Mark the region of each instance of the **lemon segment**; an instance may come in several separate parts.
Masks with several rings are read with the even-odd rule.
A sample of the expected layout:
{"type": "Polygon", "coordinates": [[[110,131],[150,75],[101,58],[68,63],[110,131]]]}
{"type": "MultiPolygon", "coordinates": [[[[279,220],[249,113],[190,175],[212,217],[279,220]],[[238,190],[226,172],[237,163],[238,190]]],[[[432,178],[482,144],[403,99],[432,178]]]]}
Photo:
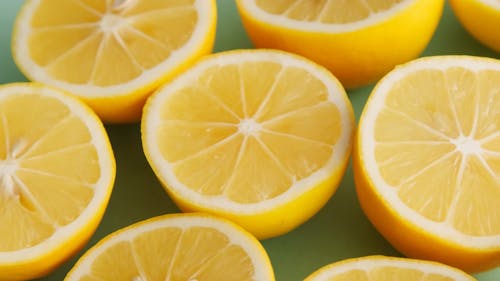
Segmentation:
{"type": "Polygon", "coordinates": [[[0,280],[25,280],[40,277],[50,272],[82,247],[94,232],[106,208],[115,178],[115,163],[107,135],[98,117],[81,102],[59,91],[40,84],[27,83],[5,84],[0,90],[0,280]]]}
{"type": "Polygon", "coordinates": [[[203,60],[179,78],[157,91],[147,104],[142,122],[142,136],[145,153],[153,169],[169,193],[184,211],[206,211],[234,219],[260,238],[275,236],[291,230],[322,207],[334,191],[343,174],[349,156],[354,121],[352,109],[343,89],[332,75],[324,69],[302,58],[281,51],[262,50],[256,51],[245,50],[220,53],[203,60]],[[308,204],[303,214],[293,215],[298,209],[295,204],[308,204]],[[307,203],[300,200],[318,200],[307,203]]]}
{"type": "Polygon", "coordinates": [[[15,61],[26,76],[33,80],[59,87],[74,94],[88,103],[105,122],[130,122],[138,120],[145,100],[151,91],[183,70],[197,58],[211,51],[215,35],[215,1],[197,1],[193,0],[177,1],[105,1],[101,4],[86,0],[72,1],[57,0],[53,1],[32,0],[25,3],[17,18],[13,33],[12,46],[15,61]],[[59,13],[63,8],[66,13],[59,13]]]}
{"type": "Polygon", "coordinates": [[[500,220],[500,191],[498,163],[500,148],[498,141],[500,134],[500,124],[495,106],[499,100],[499,84],[491,81],[500,80],[500,65],[498,60],[463,56],[450,56],[421,59],[397,68],[378,84],[369,100],[361,118],[354,158],[354,169],[358,194],[365,213],[388,240],[407,256],[425,259],[432,259],[451,264],[468,271],[480,271],[500,263],[500,220]],[[401,236],[391,228],[401,226],[401,236]],[[403,242],[404,239],[411,239],[413,243],[403,242]],[[443,249],[438,255],[435,249],[443,249]]]}
{"type": "Polygon", "coordinates": [[[95,246],[85,253],[69,273],[64,280],[219,280],[266,280],[273,281],[274,277],[269,258],[261,244],[251,235],[239,227],[225,220],[202,214],[175,214],[157,217],[131,225],[104,238],[95,246]]]}

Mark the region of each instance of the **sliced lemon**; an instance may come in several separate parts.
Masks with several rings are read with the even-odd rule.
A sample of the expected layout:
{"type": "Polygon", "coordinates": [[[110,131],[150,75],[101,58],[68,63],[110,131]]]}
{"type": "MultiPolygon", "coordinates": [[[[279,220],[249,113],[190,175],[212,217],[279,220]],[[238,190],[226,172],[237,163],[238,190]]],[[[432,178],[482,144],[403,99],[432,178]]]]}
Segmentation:
{"type": "Polygon", "coordinates": [[[450,0],[450,4],[455,14],[461,23],[469,33],[482,43],[495,51],[500,52],[500,36],[497,28],[500,26],[500,1],[496,0],[450,0]]]}
{"type": "Polygon", "coordinates": [[[19,83],[0,86],[0,280],[26,280],[42,276],[50,272],[83,246],[94,232],[102,217],[109,199],[115,176],[115,164],[113,154],[107,135],[101,122],[92,110],[78,100],[59,91],[42,85],[29,83],[19,83]]]}
{"type": "Polygon", "coordinates": [[[157,217],[140,222],[119,230],[104,238],[96,245],[83,255],[66,277],[64,281],[91,281],[95,280],[104,281],[126,280],[137,281],[155,280],[220,281],[274,281],[274,273],[268,256],[263,247],[256,238],[238,226],[223,219],[202,214],[172,214],[157,217]]]}
{"type": "Polygon", "coordinates": [[[12,40],[13,57],[20,69],[29,79],[42,82],[66,90],[87,102],[105,122],[129,122],[138,121],[146,98],[155,88],[186,68],[201,56],[211,52],[215,36],[216,18],[215,0],[183,0],[173,1],[129,0],[30,0],[25,2],[15,22],[12,40]]]}
{"type": "Polygon", "coordinates": [[[428,44],[436,28],[442,14],[444,0],[327,0],[315,1],[293,0],[275,1],[253,0],[238,0],[237,4],[245,28],[256,47],[281,49],[303,55],[328,68],[342,83],[345,87],[352,88],[368,84],[380,78],[396,65],[417,57],[428,44]]]}
{"type": "Polygon", "coordinates": [[[409,257],[437,260],[473,273],[500,265],[500,60],[463,56],[440,56],[420,59],[399,67],[384,78],[373,91],[361,116],[354,154],[354,172],[359,198],[364,211],[380,232],[398,249],[409,257]]]}
{"type": "Polygon", "coordinates": [[[220,53],[205,59],[154,94],[146,103],[142,124],[142,135],[144,151],[154,171],[170,195],[183,211],[202,211],[214,213],[235,220],[259,238],[276,236],[291,230],[309,218],[325,204],[334,192],[344,173],[350,152],[354,121],[352,107],[341,84],[325,69],[304,58],[283,52],[270,50],[240,50],[220,53]]]}
{"type": "Polygon", "coordinates": [[[379,256],[368,256],[360,258],[353,258],[330,264],[322,267],[305,279],[305,281],[382,281],[393,280],[416,281],[476,281],[473,277],[460,270],[440,263],[413,259],[379,256]]]}

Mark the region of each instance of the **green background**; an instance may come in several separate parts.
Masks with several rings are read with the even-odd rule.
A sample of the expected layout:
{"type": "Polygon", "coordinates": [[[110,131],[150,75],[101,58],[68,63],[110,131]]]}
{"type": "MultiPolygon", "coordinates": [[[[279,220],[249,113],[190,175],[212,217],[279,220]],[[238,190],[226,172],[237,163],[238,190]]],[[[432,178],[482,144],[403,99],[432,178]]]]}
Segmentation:
{"type": "MultiPolygon", "coordinates": [[[[269,254],[274,267],[277,281],[298,281],[322,266],[332,262],[347,258],[378,254],[398,256],[398,252],[378,234],[361,211],[355,194],[352,171],[350,165],[338,190],[328,203],[317,215],[295,230],[283,236],[262,241],[269,254]]],[[[142,152],[139,125],[111,125],[107,127],[117,162],[117,176],[113,194],[103,221],[87,246],[91,246],[104,236],[115,230],[141,220],[161,214],[178,212],[177,208],[168,197],[152,172],[142,152]]],[[[485,56],[500,58],[500,54],[483,47],[469,35],[465,31],[456,20],[448,4],[446,4],[444,15],[432,41],[421,56],[453,54],[461,54],[485,56]]],[[[214,52],[232,49],[253,48],[241,24],[234,1],[230,0],[218,0],[218,27],[214,52]]],[[[10,40],[12,25],[16,14],[23,0],[1,0],[0,5],[0,83],[27,81],[15,65],[11,57],[10,40]]],[[[373,86],[369,86],[348,92],[358,118],[373,86]]],[[[62,280],[78,257],[74,257],[49,276],[40,280],[51,281],[62,280]]],[[[500,281],[500,267],[493,270],[475,275],[479,281],[500,281]]]]}

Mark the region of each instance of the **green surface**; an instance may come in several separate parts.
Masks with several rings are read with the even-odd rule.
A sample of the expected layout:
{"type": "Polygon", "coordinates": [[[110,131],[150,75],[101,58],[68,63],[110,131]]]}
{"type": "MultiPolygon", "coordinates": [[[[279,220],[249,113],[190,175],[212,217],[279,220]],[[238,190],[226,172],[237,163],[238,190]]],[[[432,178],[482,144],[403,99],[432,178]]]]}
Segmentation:
{"type": "MultiPolygon", "coordinates": [[[[346,258],[375,254],[392,255],[400,255],[374,229],[361,211],[355,195],[352,170],[349,168],[337,192],[323,209],[314,217],[302,226],[288,234],[262,242],[268,251],[275,270],[276,279],[280,281],[299,281],[323,265],[346,258]]],[[[156,179],[143,155],[140,140],[139,125],[114,125],[107,128],[114,150],[117,162],[117,177],[112,197],[103,221],[88,245],[93,245],[100,239],[111,232],[134,222],[154,216],[178,211],[156,179]]],[[[485,48],[467,34],[459,24],[447,4],[441,23],[433,39],[423,55],[458,54],[479,55],[500,58],[499,54],[485,48]]],[[[0,83],[27,81],[12,61],[10,50],[10,40],[12,23],[23,0],[2,0],[0,4],[0,83]]],[[[219,0],[219,18],[215,51],[253,47],[243,29],[233,0],[219,0]]],[[[372,87],[367,87],[349,92],[357,118],[372,87]]],[[[39,280],[51,281],[62,280],[77,258],[75,256],[51,275],[39,280]]],[[[500,267],[494,270],[475,275],[479,281],[500,281],[500,267]]]]}

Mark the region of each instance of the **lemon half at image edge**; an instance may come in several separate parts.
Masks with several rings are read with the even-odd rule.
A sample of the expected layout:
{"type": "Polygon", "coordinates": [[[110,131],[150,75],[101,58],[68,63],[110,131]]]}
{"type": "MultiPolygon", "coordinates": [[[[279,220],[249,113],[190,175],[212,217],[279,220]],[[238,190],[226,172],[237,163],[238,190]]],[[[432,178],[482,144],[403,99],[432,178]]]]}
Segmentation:
{"type": "Polygon", "coordinates": [[[362,207],[368,217],[380,232],[400,251],[409,257],[439,261],[472,272],[490,269],[500,265],[500,181],[500,114],[498,110],[500,102],[500,61],[496,59],[466,56],[438,56],[423,58],[400,66],[386,76],[374,89],[367,102],[361,117],[353,155],[353,166],[357,192],[362,207]]]}
{"type": "Polygon", "coordinates": [[[347,88],[355,88],[375,82],[397,65],[416,58],[421,54],[431,40],[443,13],[444,0],[339,0],[313,1],[291,0],[285,1],[237,0],[237,5],[244,27],[255,46],[259,48],[271,48],[284,50],[304,56],[329,69],[341,82],[347,88]]]}
{"type": "Polygon", "coordinates": [[[404,258],[383,256],[366,256],[357,258],[351,258],[332,263],[317,270],[307,277],[304,281],[382,281],[393,280],[416,281],[476,281],[476,279],[461,270],[440,263],[428,261],[404,258]]]}
{"type": "Polygon", "coordinates": [[[146,99],[156,88],[187,68],[199,58],[211,52],[214,45],[217,13],[215,0],[182,0],[178,1],[122,0],[93,1],[89,0],[72,1],[62,0],[30,0],[25,2],[17,16],[13,29],[12,46],[13,58],[19,68],[30,80],[44,83],[64,90],[78,97],[91,106],[105,123],[115,123],[138,122],[146,99]]]}
{"type": "Polygon", "coordinates": [[[240,227],[231,222],[221,218],[197,213],[199,214],[169,214],[156,217],[139,222],[121,229],[105,237],[83,255],[67,275],[64,281],[89,281],[97,280],[104,281],[127,280],[137,281],[154,280],[174,280],[255,281],[274,281],[274,275],[270,260],[264,248],[256,238],[240,227]]]}
{"type": "Polygon", "coordinates": [[[115,162],[112,149],[104,127],[93,111],[80,101],[70,95],[44,85],[33,83],[16,83],[0,86],[0,280],[26,280],[40,277],[49,273],[83,247],[93,234],[101,220],[108,203],[115,179],[115,162]]]}

